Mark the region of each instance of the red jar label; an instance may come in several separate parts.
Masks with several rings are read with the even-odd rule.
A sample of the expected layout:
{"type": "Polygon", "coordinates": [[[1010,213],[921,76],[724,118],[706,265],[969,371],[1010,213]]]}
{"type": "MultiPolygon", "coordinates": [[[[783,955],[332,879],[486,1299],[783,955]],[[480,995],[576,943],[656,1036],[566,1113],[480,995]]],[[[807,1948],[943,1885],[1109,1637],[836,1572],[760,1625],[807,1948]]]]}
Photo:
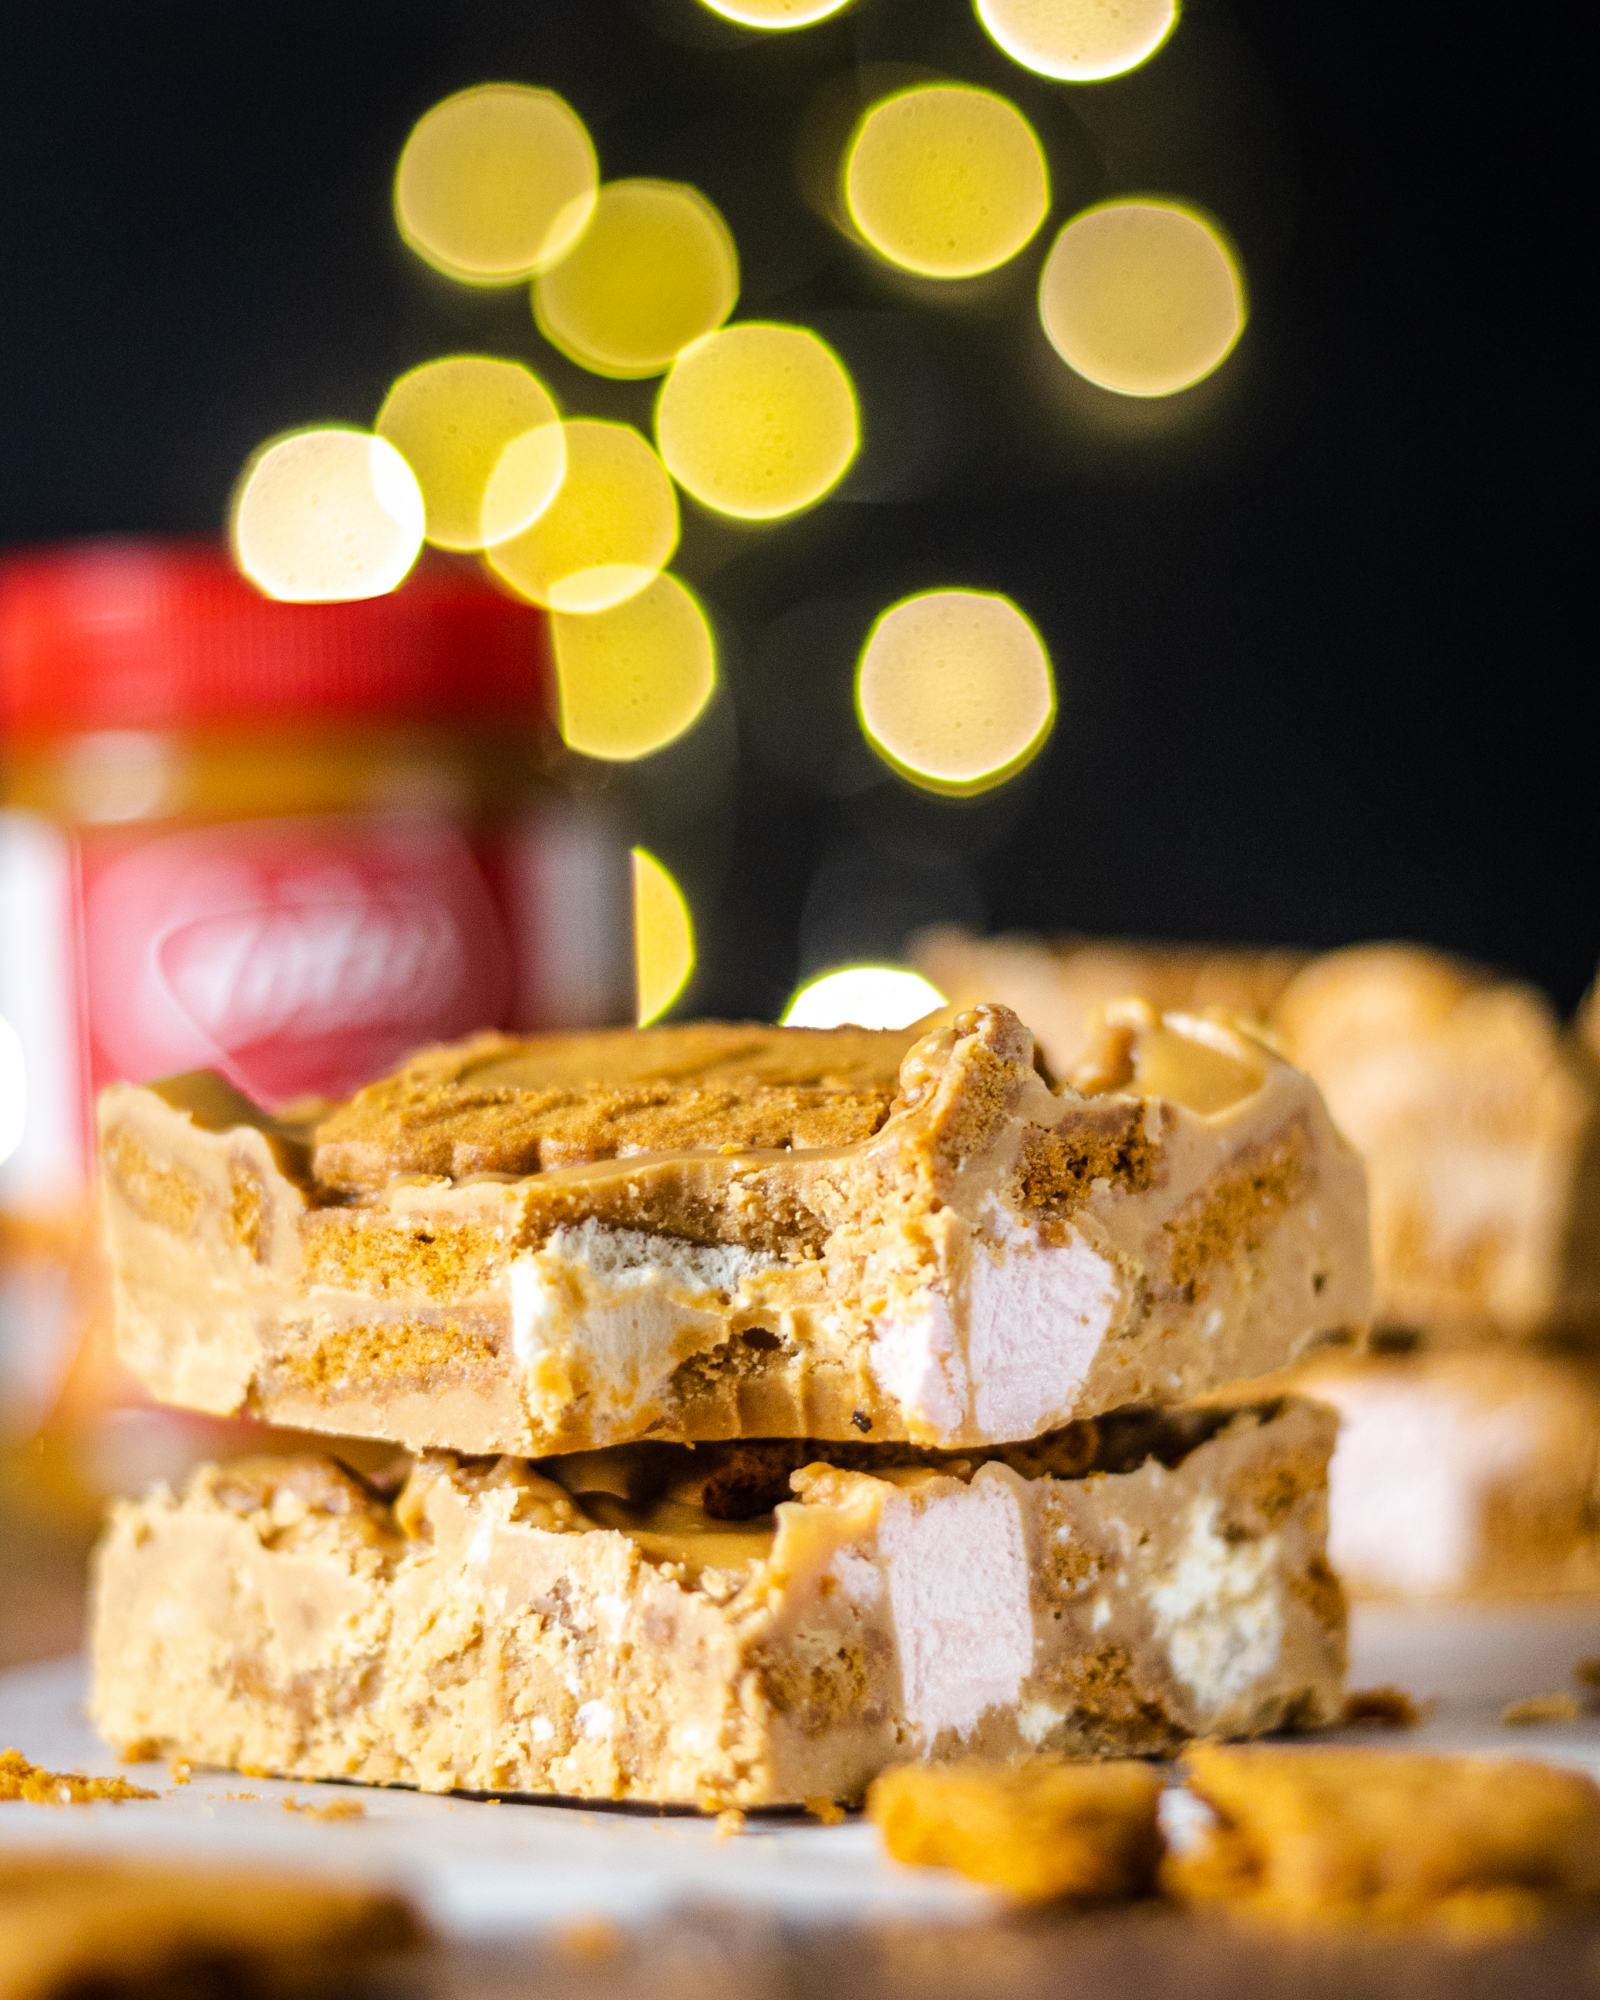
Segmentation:
{"type": "MultiPolygon", "coordinates": [[[[61,1119],[85,1136],[93,1093],[106,1083],[212,1067],[268,1107],[308,1094],[343,1094],[391,1067],[418,1044],[457,1037],[483,1027],[537,1028],[616,1018],[623,988],[622,860],[597,824],[556,809],[510,826],[472,833],[441,817],[408,815],[230,823],[172,833],[97,831],[69,838],[20,815],[0,815],[0,877],[12,884],[0,906],[0,1012],[14,986],[24,1069],[32,1087],[19,1153],[62,1157],[61,1119]],[[46,1047],[71,1022],[75,1049],[46,1047]],[[49,929],[29,967],[23,953],[49,929]]],[[[19,1198],[29,1193],[19,1158],[6,1176],[19,1198]]]]}

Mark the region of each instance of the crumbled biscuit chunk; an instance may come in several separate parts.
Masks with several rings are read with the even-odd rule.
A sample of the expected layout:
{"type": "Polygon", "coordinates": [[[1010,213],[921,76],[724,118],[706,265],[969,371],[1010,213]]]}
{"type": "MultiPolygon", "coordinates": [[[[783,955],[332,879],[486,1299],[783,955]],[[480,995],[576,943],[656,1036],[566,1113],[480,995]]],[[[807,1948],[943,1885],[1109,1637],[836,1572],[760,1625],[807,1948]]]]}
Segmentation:
{"type": "Polygon", "coordinates": [[[1168,1891],[1186,1902],[1227,1904],[1295,1920],[1396,1920],[1502,1914],[1513,1907],[1548,1908],[1600,1902],[1600,1787],[1582,1773],[1530,1762],[1342,1748],[1227,1747],[1207,1743],[1191,1748],[1183,1775],[1214,1818],[1164,1864],[1168,1891]]]}
{"type": "Polygon", "coordinates": [[[1409,1693],[1397,1687],[1378,1686],[1350,1691],[1345,1700],[1343,1719],[1347,1726],[1375,1726],[1394,1729],[1409,1729],[1419,1725],[1427,1711],[1409,1693]]]}
{"type": "Polygon", "coordinates": [[[1508,1726],[1535,1726],[1576,1721],[1581,1713],[1581,1706],[1576,1696],[1569,1692],[1558,1691],[1521,1698],[1506,1704],[1501,1713],[1501,1721],[1508,1726]]]}
{"type": "Polygon", "coordinates": [[[245,1992],[348,1993],[354,1978],[376,1958],[417,1942],[420,1927],[397,1897],[370,1889],[309,1880],[276,1872],[168,1865],[0,1849],[0,2000],[66,2000],[66,1995],[155,1996],[245,1992]]]}
{"type": "Polygon", "coordinates": [[[875,1780],[867,1796],[866,1815],[880,1827],[887,1852],[900,1862],[951,1868],[1020,1902],[1129,1900],[1154,1893],[1161,1849],[1157,1807],[1164,1783],[1158,1768],[1136,1761],[1069,1763],[1042,1759],[1011,1766],[977,1762],[897,1767],[875,1780]]]}
{"type": "Polygon", "coordinates": [[[119,1778],[90,1776],[80,1773],[50,1771],[32,1762],[15,1748],[0,1750],[0,1802],[17,1802],[48,1805],[110,1803],[155,1799],[159,1794],[119,1778]]]}

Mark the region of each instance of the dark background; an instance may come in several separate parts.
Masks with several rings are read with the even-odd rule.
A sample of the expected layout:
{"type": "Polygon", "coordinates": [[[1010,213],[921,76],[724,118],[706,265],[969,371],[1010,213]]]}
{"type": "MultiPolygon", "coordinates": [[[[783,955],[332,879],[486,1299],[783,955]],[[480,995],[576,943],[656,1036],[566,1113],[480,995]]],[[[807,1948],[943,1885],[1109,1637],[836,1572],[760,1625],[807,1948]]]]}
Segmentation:
{"type": "Polygon", "coordinates": [[[1520,70],[1515,22],[1472,44],[1460,18],[1192,0],[1169,47],[1131,77],[1075,91],[1028,76],[989,47],[964,0],[870,0],[803,34],[749,38],[685,0],[192,0],[12,2],[0,53],[0,544],[117,530],[213,530],[249,450],[276,430],[320,419],[369,422],[393,374],[430,354],[474,347],[528,356],[577,408],[647,421],[650,388],[579,377],[539,350],[522,287],[489,295],[438,281],[398,244],[388,211],[392,164],[413,118],[450,89],[498,78],[550,84],[570,96],[595,133],[604,172],[691,177],[725,209],[741,245],[744,315],[802,319],[827,331],[857,370],[868,424],[865,457],[837,499],[791,525],[744,532],[693,518],[679,564],[718,616],[728,685],[705,724],[617,788],[622,812],[683,875],[702,927],[698,1006],[770,1014],[799,974],[851,956],[889,956],[926,919],[1315,944],[1407,934],[1511,965],[1574,1001],[1596,959],[1589,793],[1563,773],[1589,671],[1573,610],[1576,520],[1553,472],[1572,447],[1569,271],[1593,261],[1586,231],[1556,264],[1559,116],[1520,70]],[[827,170],[853,109],[888,83],[931,71],[992,83],[1022,103],[1050,147],[1056,192],[1050,230],[1010,269],[966,287],[923,286],[871,268],[826,222],[827,170]],[[1048,356],[1031,305],[1041,247],[1074,208],[1111,192],[1170,192],[1210,207],[1241,246],[1254,314],[1240,349],[1212,382],[1163,404],[1133,404],[1081,385],[1048,356]],[[890,777],[858,742],[849,700],[852,660],[874,612],[903,591],[944,582],[1010,591],[1051,643],[1063,704],[1052,744],[1026,777],[975,804],[924,799],[890,777]]]}

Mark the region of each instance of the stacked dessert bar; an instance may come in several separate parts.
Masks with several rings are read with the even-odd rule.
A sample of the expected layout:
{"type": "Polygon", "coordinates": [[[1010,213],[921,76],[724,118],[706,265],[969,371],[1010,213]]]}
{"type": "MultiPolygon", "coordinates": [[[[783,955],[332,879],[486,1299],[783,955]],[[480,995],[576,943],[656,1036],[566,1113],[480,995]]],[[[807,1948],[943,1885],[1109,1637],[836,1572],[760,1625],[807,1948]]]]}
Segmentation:
{"type": "Polygon", "coordinates": [[[1332,1417],[1308,1403],[1228,1388],[1365,1325],[1370,1309],[1364,1174],[1306,1077],[1245,1031],[1136,1004],[1115,1011],[1066,1081],[1050,1081],[1018,1016],[989,1004],[908,1034],[701,1025],[445,1047],[298,1123],[272,1120],[211,1076],[108,1091],[102,1107],[103,1186],[122,1353],[155,1395],[182,1406],[390,1443],[409,1454],[378,1480],[321,1456],[214,1466],[117,1509],[97,1560],[93,1711],[110,1741],[278,1774],[726,1807],[854,1798],[887,1763],[971,1752],[1161,1753],[1196,1735],[1241,1735],[1328,1719],[1340,1700],[1344,1612],[1323,1548],[1332,1417]]]}
{"type": "Polygon", "coordinates": [[[1299,1387],[1339,1409],[1343,1422],[1332,1474],[1330,1547],[1348,1586],[1361,1593],[1415,1596],[1519,1596],[1600,1591],[1600,997],[1568,1026],[1538,991],[1419,946],[1365,946],[1319,955],[1025,939],[978,940],[943,931],[923,940],[923,962],[948,994],[990,993],[1026,1010],[1053,1062],[1075,1061],[1109,992],[1140,991],[1165,1006],[1215,1006],[1265,1023],[1276,1043],[1317,1081],[1339,1126],[1365,1155],[1371,1183],[1378,1355],[1321,1358],[1299,1387]]]}

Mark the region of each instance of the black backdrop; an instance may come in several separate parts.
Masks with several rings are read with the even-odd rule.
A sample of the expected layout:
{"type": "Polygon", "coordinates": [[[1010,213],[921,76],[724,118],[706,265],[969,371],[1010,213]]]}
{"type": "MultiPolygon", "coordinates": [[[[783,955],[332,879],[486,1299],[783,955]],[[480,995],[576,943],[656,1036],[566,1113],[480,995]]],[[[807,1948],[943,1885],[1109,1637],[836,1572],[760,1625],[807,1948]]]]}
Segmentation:
{"type": "MultiPolygon", "coordinates": [[[[701,1007],[769,1013],[799,973],[848,956],[886,954],[927,918],[1316,944],[1410,934],[1510,964],[1574,1000],[1597,953],[1588,791],[1565,776],[1587,664],[1575,607],[1578,519],[1558,474],[1582,412],[1585,339],[1570,300],[1592,252],[1566,201],[1547,75],[1560,51],[1523,49],[1515,21],[1471,44],[1462,17],[1193,0],[1169,49],[1133,77],[1075,93],[1026,77],[986,46],[963,0],[867,0],[815,31],[749,42],[686,0],[49,0],[9,0],[0,67],[0,543],[104,531],[212,529],[247,451],[273,430],[320,418],[369,421],[392,374],[429,354],[468,346],[537,354],[523,296],[460,292],[429,276],[392,235],[388,177],[410,120],[450,88],[498,77],[550,83],[570,95],[595,131],[605,171],[693,177],[724,206],[742,243],[746,311],[822,325],[859,370],[870,435],[845,494],[791,527],[747,534],[692,521],[682,562],[721,620],[728,687],[697,734],[618,786],[619,807],[682,873],[702,923],[701,1007]],[[1040,125],[1056,168],[1056,218],[1107,191],[1171,191],[1212,207],[1242,246],[1254,313],[1244,344],[1217,379],[1169,405],[1129,405],[1075,387],[1045,356],[1029,308],[1036,256],[955,298],[871,272],[806,201],[851,95],[921,69],[966,75],[1011,91],[1040,125]],[[874,610],[904,590],[943,581],[1010,590],[1050,638],[1062,690],[1060,727],[1031,773],[984,802],[957,806],[910,795],[858,745],[849,708],[850,662],[874,610]]],[[[542,360],[573,403],[642,419],[648,394],[576,377],[542,360]]]]}

